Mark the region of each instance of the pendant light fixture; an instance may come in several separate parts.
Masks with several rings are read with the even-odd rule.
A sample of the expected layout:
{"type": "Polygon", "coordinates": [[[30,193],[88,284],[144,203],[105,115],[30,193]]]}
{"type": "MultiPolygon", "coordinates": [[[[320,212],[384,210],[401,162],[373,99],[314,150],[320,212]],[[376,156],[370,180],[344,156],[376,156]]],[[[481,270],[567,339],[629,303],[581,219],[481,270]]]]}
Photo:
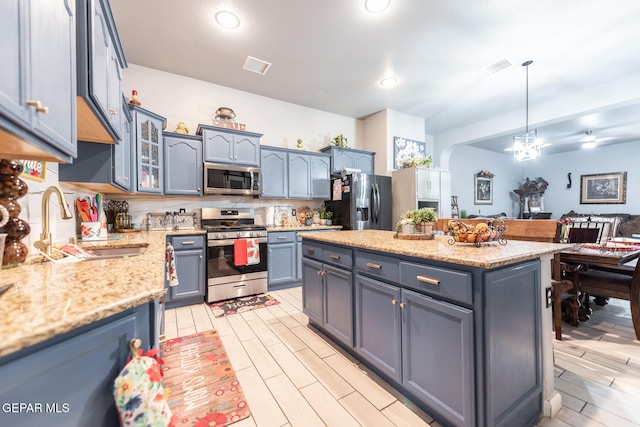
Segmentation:
{"type": "Polygon", "coordinates": [[[521,65],[526,68],[526,118],[525,133],[522,135],[513,137],[513,150],[514,156],[517,160],[521,161],[534,159],[540,155],[542,145],[537,136],[537,130],[529,131],[528,124],[528,66],[532,64],[533,60],[528,60],[521,65]]]}

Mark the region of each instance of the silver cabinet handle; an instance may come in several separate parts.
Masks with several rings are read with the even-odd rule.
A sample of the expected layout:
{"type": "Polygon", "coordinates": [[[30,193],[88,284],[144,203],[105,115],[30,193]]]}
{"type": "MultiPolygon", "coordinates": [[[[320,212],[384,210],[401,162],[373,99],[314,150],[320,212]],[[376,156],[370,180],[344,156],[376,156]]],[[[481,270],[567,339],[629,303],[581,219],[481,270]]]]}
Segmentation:
{"type": "Polygon", "coordinates": [[[192,241],[186,241],[181,243],[183,244],[181,245],[192,245],[196,242],[192,241]]]}
{"type": "Polygon", "coordinates": [[[417,280],[421,282],[430,283],[428,284],[439,285],[440,283],[440,281],[438,280],[422,276],[416,276],[417,280]]]}
{"type": "Polygon", "coordinates": [[[307,248],[307,251],[310,253],[315,253],[315,249],[311,248],[307,248]]]}
{"type": "Polygon", "coordinates": [[[36,111],[42,113],[47,114],[50,112],[49,111],[48,107],[42,105],[41,101],[37,100],[28,100],[27,99],[26,104],[31,107],[34,107],[36,111]]]}
{"type": "Polygon", "coordinates": [[[330,255],[330,258],[338,260],[340,259],[340,256],[338,255],[332,255],[334,254],[330,255]]]}
{"type": "Polygon", "coordinates": [[[371,268],[380,269],[382,268],[381,265],[376,264],[368,262],[367,261],[366,266],[371,268]]]}
{"type": "Polygon", "coordinates": [[[285,236],[279,236],[276,238],[281,239],[287,239],[287,237],[285,236]]]}

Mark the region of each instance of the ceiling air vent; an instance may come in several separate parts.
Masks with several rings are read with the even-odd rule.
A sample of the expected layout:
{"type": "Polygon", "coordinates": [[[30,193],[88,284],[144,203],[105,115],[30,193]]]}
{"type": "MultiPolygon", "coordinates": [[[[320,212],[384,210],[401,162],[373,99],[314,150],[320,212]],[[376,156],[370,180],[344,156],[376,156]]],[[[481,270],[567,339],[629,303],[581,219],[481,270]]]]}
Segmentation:
{"type": "Polygon", "coordinates": [[[243,69],[264,75],[268,70],[272,64],[268,62],[259,59],[248,55],[243,65],[243,69]]]}
{"type": "Polygon", "coordinates": [[[503,70],[512,66],[513,65],[510,61],[506,59],[502,59],[502,60],[496,62],[484,68],[486,69],[484,70],[491,74],[495,74],[503,70]]]}

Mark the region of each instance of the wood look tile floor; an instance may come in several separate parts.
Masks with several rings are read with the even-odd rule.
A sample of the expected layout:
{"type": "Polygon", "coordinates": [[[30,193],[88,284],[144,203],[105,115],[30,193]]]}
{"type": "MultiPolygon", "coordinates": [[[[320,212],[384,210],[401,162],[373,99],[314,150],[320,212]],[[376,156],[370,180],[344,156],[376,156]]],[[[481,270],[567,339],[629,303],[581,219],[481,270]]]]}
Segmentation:
{"type": "MultiPolygon", "coordinates": [[[[234,424],[234,427],[269,426],[439,426],[429,415],[408,401],[398,392],[314,328],[308,326],[307,317],[302,312],[302,289],[298,287],[270,292],[281,304],[227,317],[215,318],[206,303],[167,310],[165,314],[167,339],[213,329],[218,331],[242,386],[253,416],[234,424]]],[[[538,425],[543,427],[588,426],[640,426],[640,343],[635,340],[628,302],[613,299],[606,307],[594,306],[594,314],[589,321],[576,328],[563,323],[563,341],[554,341],[556,389],[562,394],[563,407],[554,419],[543,418],[538,425]]]]}

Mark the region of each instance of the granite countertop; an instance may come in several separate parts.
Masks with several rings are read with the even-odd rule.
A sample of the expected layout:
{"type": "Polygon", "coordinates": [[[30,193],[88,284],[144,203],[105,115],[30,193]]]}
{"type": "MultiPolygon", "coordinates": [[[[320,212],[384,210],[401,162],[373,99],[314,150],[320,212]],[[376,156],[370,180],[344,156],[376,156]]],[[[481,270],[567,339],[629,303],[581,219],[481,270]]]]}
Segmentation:
{"type": "Polygon", "coordinates": [[[270,232],[295,231],[308,231],[329,230],[341,230],[343,227],[339,225],[313,225],[309,226],[303,225],[293,227],[279,226],[267,226],[267,231],[270,232]]]}
{"type": "Polygon", "coordinates": [[[497,242],[483,243],[478,248],[471,243],[456,243],[452,245],[448,243],[450,236],[440,235],[435,235],[433,240],[401,240],[393,238],[394,232],[377,230],[366,230],[358,231],[351,230],[332,233],[300,233],[303,239],[307,239],[360,248],[458,264],[467,265],[483,268],[493,268],[537,258],[545,254],[552,254],[573,246],[564,244],[509,240],[506,245],[502,245],[497,242]]]}
{"type": "Polygon", "coordinates": [[[56,264],[48,262],[0,270],[0,286],[14,282],[13,287],[0,296],[0,357],[9,354],[150,301],[161,296],[166,292],[164,286],[164,267],[166,235],[203,234],[204,230],[177,230],[128,233],[123,233],[121,239],[79,243],[86,249],[96,248],[148,246],[144,254],[135,257],[56,264]]]}

